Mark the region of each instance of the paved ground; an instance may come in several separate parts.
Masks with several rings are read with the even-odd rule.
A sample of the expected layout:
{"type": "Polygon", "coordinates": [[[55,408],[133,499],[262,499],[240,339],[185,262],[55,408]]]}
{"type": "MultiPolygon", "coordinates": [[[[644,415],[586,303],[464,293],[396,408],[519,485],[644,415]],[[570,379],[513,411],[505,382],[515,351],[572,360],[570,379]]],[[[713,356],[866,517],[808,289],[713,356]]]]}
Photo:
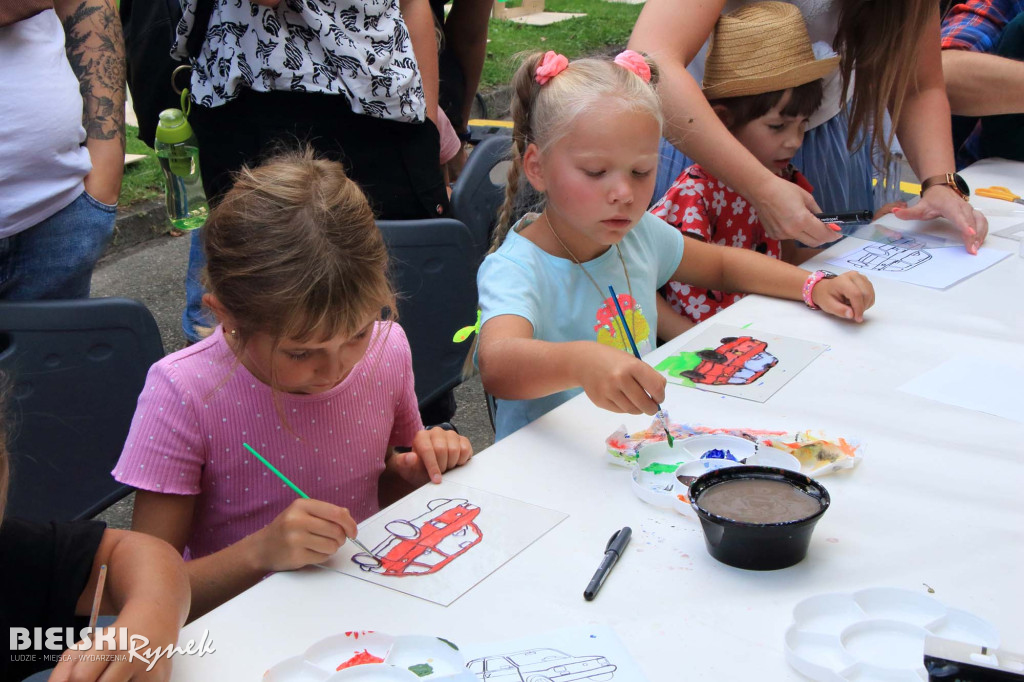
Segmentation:
{"type": "MultiPolygon", "coordinates": [[[[165,236],[151,240],[143,244],[103,260],[93,275],[92,292],[94,297],[121,296],[141,300],[152,312],[160,329],[165,349],[169,353],[181,348],[186,344],[179,324],[184,300],[183,276],[186,270],[189,240],[187,236],[175,238],[165,236]]],[[[470,439],[477,452],[493,443],[493,436],[479,379],[474,378],[456,389],[458,408],[454,422],[459,431],[470,439]]],[[[98,516],[113,527],[126,528],[130,526],[133,495],[98,516]]]]}

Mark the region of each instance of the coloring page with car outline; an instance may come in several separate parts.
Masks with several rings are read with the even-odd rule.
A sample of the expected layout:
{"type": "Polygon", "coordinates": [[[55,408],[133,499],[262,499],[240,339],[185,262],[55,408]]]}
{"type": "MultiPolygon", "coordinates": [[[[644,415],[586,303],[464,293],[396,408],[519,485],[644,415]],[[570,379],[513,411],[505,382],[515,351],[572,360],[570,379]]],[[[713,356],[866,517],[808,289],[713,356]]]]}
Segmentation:
{"type": "Polygon", "coordinates": [[[528,682],[534,680],[572,680],[576,682],[648,682],[646,678],[614,630],[604,624],[566,628],[536,634],[505,642],[474,644],[459,643],[461,650],[467,662],[466,667],[477,676],[478,682],[528,682]]]}
{"type": "Polygon", "coordinates": [[[877,277],[892,279],[930,288],[945,289],[992,266],[1010,255],[1010,253],[992,248],[981,248],[976,255],[971,255],[963,248],[904,248],[898,241],[891,244],[867,243],[854,239],[857,247],[841,255],[829,259],[827,263],[848,270],[861,272],[870,279],[877,277]]]}
{"type": "Polygon", "coordinates": [[[446,478],[439,485],[427,484],[359,524],[358,539],[372,552],[370,557],[353,543],[346,543],[322,567],[445,606],[449,605],[565,519],[568,514],[452,482],[446,478]]]}
{"type": "Polygon", "coordinates": [[[828,348],[827,344],[809,341],[749,328],[742,328],[723,325],[711,325],[696,336],[688,340],[674,353],[655,365],[655,369],[665,374],[668,383],[763,403],[795,377],[828,348]]]}

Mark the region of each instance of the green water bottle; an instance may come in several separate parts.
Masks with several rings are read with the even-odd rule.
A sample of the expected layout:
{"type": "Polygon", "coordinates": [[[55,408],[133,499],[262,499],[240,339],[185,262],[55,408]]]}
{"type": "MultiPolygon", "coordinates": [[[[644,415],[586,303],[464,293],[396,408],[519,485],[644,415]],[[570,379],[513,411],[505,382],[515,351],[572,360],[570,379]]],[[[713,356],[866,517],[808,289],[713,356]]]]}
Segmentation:
{"type": "Polygon", "coordinates": [[[191,230],[203,227],[209,212],[208,202],[203,188],[200,170],[198,144],[186,117],[181,109],[169,108],[160,113],[155,136],[155,150],[165,177],[167,214],[172,225],[178,230],[191,230]]]}

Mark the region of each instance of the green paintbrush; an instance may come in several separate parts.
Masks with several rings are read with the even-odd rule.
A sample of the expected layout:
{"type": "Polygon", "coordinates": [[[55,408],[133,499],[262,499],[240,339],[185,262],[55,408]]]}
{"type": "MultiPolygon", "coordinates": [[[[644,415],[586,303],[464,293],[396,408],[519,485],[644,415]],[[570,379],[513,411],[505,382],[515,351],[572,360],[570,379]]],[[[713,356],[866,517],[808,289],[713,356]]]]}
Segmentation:
{"type": "MultiPolygon", "coordinates": [[[[311,499],[308,495],[299,488],[288,478],[248,444],[243,442],[244,447],[290,488],[303,499],[311,499]]],[[[355,538],[347,538],[364,552],[375,559],[379,565],[380,561],[365,545],[355,538]]]]}

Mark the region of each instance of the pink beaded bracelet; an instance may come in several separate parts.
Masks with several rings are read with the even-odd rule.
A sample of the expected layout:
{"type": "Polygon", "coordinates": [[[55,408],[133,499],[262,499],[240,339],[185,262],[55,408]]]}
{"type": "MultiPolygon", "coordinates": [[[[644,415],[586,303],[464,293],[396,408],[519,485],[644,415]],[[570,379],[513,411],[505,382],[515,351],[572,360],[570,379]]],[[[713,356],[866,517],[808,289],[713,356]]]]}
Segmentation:
{"type": "Polygon", "coordinates": [[[822,279],[828,279],[835,278],[837,275],[831,272],[822,270],[817,270],[808,277],[803,285],[802,294],[803,300],[808,307],[813,310],[817,310],[820,308],[814,302],[812,296],[814,288],[822,279]]]}

